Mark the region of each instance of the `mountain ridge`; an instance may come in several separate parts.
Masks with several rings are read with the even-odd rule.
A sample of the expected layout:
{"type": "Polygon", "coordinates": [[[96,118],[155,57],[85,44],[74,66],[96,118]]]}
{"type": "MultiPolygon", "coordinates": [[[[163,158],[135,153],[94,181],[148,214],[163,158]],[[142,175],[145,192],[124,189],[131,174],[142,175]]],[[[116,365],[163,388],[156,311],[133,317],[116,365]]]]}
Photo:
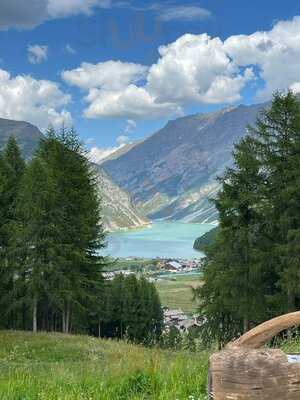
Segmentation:
{"type": "Polygon", "coordinates": [[[185,222],[215,222],[217,218],[217,213],[210,201],[215,195],[219,187],[215,177],[222,174],[225,167],[231,165],[233,145],[245,135],[248,125],[254,125],[259,112],[268,103],[249,105],[241,105],[225,108],[214,112],[189,115],[170,121],[161,129],[125,153],[114,159],[105,161],[102,166],[109,176],[123,189],[131,194],[134,202],[153,220],[177,220],[185,222]]]}
{"type": "MultiPolygon", "coordinates": [[[[127,229],[141,227],[150,223],[131,201],[130,195],[116,185],[99,166],[92,166],[96,170],[99,191],[103,202],[103,221],[105,228],[109,231],[121,229],[127,229]]],[[[35,126],[25,121],[17,121],[0,118],[0,149],[4,147],[9,137],[14,135],[19,145],[23,155],[26,159],[30,159],[38,146],[39,142],[44,136],[40,130],[35,126]]]]}

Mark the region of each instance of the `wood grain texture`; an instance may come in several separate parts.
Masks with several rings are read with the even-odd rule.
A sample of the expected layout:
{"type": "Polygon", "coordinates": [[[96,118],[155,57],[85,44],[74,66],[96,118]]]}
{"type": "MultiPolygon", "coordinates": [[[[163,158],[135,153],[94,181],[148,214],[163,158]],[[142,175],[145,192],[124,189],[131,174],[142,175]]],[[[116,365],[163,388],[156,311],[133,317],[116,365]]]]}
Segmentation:
{"type": "Polygon", "coordinates": [[[214,354],[210,359],[211,389],[212,399],[217,400],[300,400],[300,364],[288,364],[287,355],[279,350],[256,350],[239,348],[235,348],[214,354]]]}
{"type": "Polygon", "coordinates": [[[300,363],[289,363],[287,355],[280,350],[276,349],[257,349],[262,345],[283,330],[300,324],[300,312],[295,312],[270,320],[248,332],[237,340],[229,344],[223,351],[213,354],[210,359],[209,384],[208,390],[210,395],[210,399],[217,400],[300,400],[300,363]]]}

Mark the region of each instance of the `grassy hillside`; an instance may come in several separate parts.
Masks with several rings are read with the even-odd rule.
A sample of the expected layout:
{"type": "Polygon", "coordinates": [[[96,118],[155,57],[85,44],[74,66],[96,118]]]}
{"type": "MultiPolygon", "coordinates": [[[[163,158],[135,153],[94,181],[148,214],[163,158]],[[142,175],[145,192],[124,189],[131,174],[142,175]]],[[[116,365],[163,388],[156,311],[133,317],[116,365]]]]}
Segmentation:
{"type": "MultiPolygon", "coordinates": [[[[150,400],[206,400],[206,388],[208,357],[208,353],[192,353],[180,351],[165,351],[157,349],[150,349],[121,342],[102,340],[85,336],[67,336],[60,334],[50,334],[42,333],[35,335],[28,332],[7,332],[0,332],[0,400],[135,400],[139,399],[150,400]]],[[[300,353],[300,338],[283,343],[281,347],[286,353],[300,353]]]]}
{"type": "Polygon", "coordinates": [[[138,399],[177,400],[205,399],[208,355],[150,349],[121,342],[116,342],[81,336],[65,336],[61,334],[40,334],[34,335],[27,332],[0,332],[0,400],[134,400],[138,399]]]}

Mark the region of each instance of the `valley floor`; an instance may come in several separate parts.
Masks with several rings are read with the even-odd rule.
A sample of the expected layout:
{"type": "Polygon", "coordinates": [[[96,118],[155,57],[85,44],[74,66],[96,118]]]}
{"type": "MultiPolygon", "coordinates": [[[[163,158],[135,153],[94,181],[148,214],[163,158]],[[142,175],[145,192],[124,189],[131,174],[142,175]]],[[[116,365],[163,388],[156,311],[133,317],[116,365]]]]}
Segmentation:
{"type": "Polygon", "coordinates": [[[187,352],[165,351],[158,349],[150,349],[126,343],[81,336],[67,336],[60,334],[52,334],[4,331],[0,333],[0,400],[132,400],[143,399],[172,400],[206,400],[206,388],[208,353],[192,354],[187,352]]]}

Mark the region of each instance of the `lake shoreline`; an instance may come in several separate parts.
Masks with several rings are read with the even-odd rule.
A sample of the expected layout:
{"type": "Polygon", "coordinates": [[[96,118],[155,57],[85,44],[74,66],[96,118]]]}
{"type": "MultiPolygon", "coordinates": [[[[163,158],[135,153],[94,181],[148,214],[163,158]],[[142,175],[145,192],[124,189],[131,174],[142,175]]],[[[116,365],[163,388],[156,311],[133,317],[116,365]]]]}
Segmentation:
{"type": "Polygon", "coordinates": [[[153,259],[187,259],[191,260],[203,257],[203,253],[193,249],[193,244],[196,238],[204,234],[216,226],[213,224],[193,223],[193,224],[181,222],[152,222],[151,225],[142,228],[130,230],[124,230],[110,233],[107,236],[108,247],[101,252],[102,255],[120,259],[128,258],[153,259]]]}

